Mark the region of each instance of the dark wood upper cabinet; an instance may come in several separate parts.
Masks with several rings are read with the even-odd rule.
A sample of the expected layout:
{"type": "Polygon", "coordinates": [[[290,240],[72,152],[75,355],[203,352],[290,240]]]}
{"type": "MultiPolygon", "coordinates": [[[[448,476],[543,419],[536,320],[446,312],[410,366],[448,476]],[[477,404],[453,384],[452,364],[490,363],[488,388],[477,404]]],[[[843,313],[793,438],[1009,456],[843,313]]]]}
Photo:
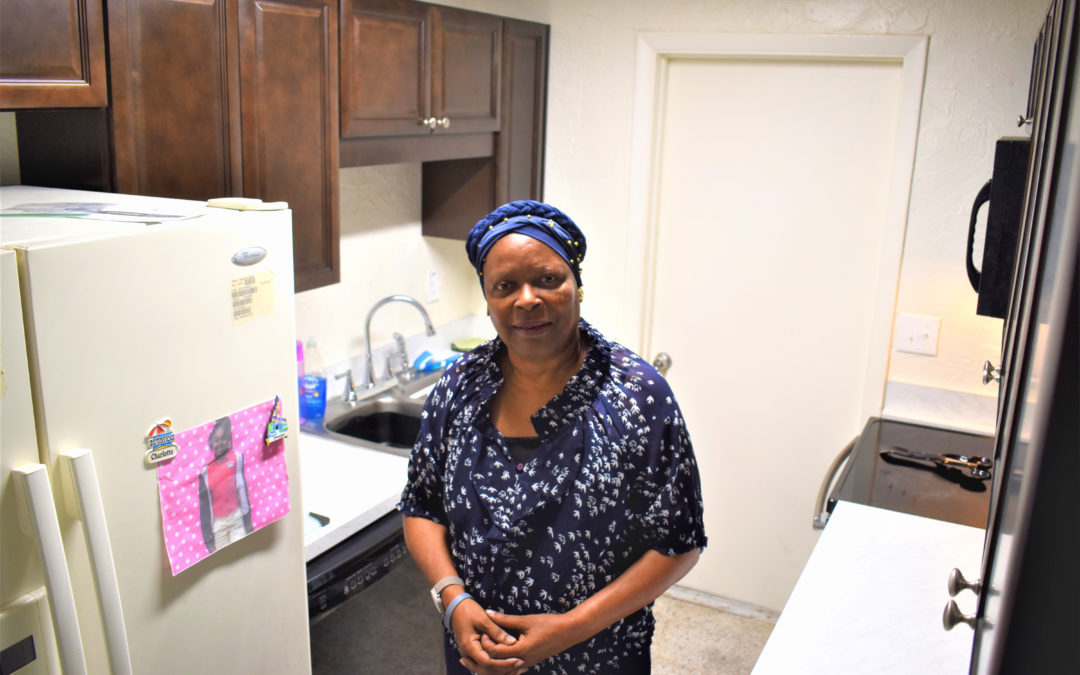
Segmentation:
{"type": "Polygon", "coordinates": [[[136,0],[108,0],[115,172],[117,192],[190,199],[240,195],[241,187],[239,73],[234,65],[237,51],[236,0],[213,0],[197,3],[174,0],[143,2],[136,0]]]}
{"type": "Polygon", "coordinates": [[[432,115],[436,120],[436,131],[456,133],[494,132],[499,130],[502,39],[502,19],[497,16],[444,7],[432,7],[432,48],[431,63],[432,115]]]}
{"type": "Polygon", "coordinates": [[[463,239],[475,222],[501,204],[518,199],[542,199],[548,46],[549,29],[546,25],[506,18],[503,29],[501,117],[493,156],[424,162],[422,184],[422,231],[424,235],[463,239]]]}
{"type": "Polygon", "coordinates": [[[293,211],[295,289],[300,291],[339,281],[337,185],[338,175],[337,0],[206,0],[201,2],[108,0],[115,185],[118,192],[193,199],[227,196],[259,197],[266,201],[287,201],[293,211]]]}
{"type": "Polygon", "coordinates": [[[496,132],[499,127],[502,20],[497,16],[404,0],[345,0],[346,13],[341,20],[341,133],[343,138],[482,133],[496,132]]]}
{"type": "Polygon", "coordinates": [[[108,103],[108,86],[106,78],[105,29],[102,0],[3,0],[0,4],[0,109],[105,107],[108,103]]]}
{"type": "Polygon", "coordinates": [[[293,211],[294,268],[296,289],[300,291],[339,282],[338,149],[338,53],[337,8],[335,0],[261,0],[241,3],[239,29],[243,173],[245,195],[269,201],[287,200],[293,211]]]}

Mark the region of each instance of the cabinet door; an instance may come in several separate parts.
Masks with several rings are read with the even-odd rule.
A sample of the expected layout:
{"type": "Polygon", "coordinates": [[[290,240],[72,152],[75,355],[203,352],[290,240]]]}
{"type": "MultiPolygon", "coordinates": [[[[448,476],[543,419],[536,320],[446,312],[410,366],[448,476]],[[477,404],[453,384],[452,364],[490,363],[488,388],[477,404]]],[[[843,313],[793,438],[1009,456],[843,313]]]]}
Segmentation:
{"type": "Polygon", "coordinates": [[[103,107],[108,104],[103,9],[103,0],[4,0],[0,5],[0,109],[56,108],[65,107],[103,107]]]}
{"type": "Polygon", "coordinates": [[[495,200],[499,204],[522,199],[542,200],[544,151],[548,39],[548,25],[509,19],[504,21],[502,116],[496,151],[498,165],[495,200]]]}
{"type": "Polygon", "coordinates": [[[338,148],[337,45],[337,0],[241,0],[239,17],[240,37],[240,81],[243,128],[243,170],[245,195],[269,201],[287,201],[293,211],[294,272],[297,292],[339,281],[339,235],[337,197],[338,148]]]}
{"type": "Polygon", "coordinates": [[[430,47],[431,35],[428,5],[407,0],[347,0],[342,3],[345,8],[341,21],[341,132],[343,137],[385,136],[429,134],[430,130],[422,122],[430,116],[430,47]]]}
{"type": "Polygon", "coordinates": [[[193,199],[238,195],[241,189],[239,92],[237,68],[227,68],[236,58],[235,0],[207,0],[203,2],[108,0],[116,185],[118,192],[193,199]]]}
{"type": "Polygon", "coordinates": [[[497,16],[438,6],[433,12],[432,53],[432,115],[441,122],[435,133],[460,133],[493,132],[499,130],[502,19],[497,16]]]}
{"type": "Polygon", "coordinates": [[[422,205],[422,234],[464,240],[471,225],[500,204],[519,199],[542,199],[547,71],[548,27],[542,24],[508,19],[504,21],[502,60],[501,115],[494,156],[443,161],[430,161],[423,164],[422,205]]]}

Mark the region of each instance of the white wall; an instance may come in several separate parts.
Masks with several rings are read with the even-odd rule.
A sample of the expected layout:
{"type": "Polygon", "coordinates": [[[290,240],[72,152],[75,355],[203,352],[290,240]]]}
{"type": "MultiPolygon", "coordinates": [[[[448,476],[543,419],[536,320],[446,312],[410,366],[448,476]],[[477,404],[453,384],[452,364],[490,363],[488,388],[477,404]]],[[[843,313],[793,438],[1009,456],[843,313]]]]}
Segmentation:
{"type": "MultiPolygon", "coordinates": [[[[326,365],[343,361],[364,352],[364,321],[371,307],[381,298],[395,294],[411,295],[424,305],[436,327],[467,314],[484,314],[484,304],[475,272],[467,260],[463,241],[421,236],[421,164],[414,163],[340,169],[341,283],[301,293],[296,296],[297,338],[315,337],[326,365]],[[427,300],[427,274],[435,269],[440,281],[439,300],[432,302],[427,300]]],[[[373,318],[371,328],[373,346],[389,343],[394,330],[406,336],[424,331],[422,319],[415,309],[402,303],[392,303],[381,308],[373,318]]]]}

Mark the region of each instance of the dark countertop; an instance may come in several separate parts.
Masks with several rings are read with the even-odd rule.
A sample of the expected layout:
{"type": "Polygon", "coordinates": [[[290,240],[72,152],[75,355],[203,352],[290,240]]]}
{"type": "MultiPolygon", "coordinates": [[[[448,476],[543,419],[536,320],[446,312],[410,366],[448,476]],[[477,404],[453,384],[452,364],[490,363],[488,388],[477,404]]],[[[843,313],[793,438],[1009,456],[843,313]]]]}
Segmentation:
{"type": "Polygon", "coordinates": [[[957,482],[955,476],[942,471],[888,461],[881,456],[881,451],[898,447],[929,454],[951,453],[960,455],[993,457],[994,437],[870,417],[828,498],[827,509],[831,512],[837,501],[841,500],[985,529],[989,507],[991,480],[968,480],[957,482]]]}

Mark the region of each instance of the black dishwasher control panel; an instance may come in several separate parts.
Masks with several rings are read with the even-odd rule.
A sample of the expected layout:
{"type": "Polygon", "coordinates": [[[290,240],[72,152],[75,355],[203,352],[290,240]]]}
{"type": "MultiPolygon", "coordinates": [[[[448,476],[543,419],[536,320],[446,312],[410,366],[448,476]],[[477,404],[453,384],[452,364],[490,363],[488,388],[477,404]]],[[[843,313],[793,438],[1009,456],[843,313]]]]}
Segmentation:
{"type": "Polygon", "coordinates": [[[353,597],[383,577],[408,554],[403,535],[401,514],[395,510],[307,563],[307,582],[310,622],[315,623],[348,599],[353,597]]]}

